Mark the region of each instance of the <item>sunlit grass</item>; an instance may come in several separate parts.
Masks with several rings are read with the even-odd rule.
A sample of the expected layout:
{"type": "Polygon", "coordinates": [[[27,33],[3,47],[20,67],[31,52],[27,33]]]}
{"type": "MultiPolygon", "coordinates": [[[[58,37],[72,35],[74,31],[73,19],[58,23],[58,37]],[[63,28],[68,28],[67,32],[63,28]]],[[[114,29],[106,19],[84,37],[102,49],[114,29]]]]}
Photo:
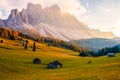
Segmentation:
{"type": "Polygon", "coordinates": [[[79,53],[69,50],[67,50],[51,46],[47,46],[46,44],[42,44],[36,43],[38,49],[34,52],[31,47],[33,43],[34,42],[30,40],[28,45],[29,45],[28,49],[26,51],[24,48],[20,43],[19,41],[15,41],[4,39],[4,43],[0,44],[0,80],[119,80],[120,78],[120,54],[118,54],[114,57],[113,58],[109,58],[106,56],[94,58],[92,57],[81,57],[77,56],[79,53]],[[53,70],[54,69],[47,69],[47,64],[52,61],[53,61],[56,60],[60,61],[63,65],[63,67],[62,68],[53,70]],[[33,64],[32,62],[35,57],[36,59],[36,57],[40,58],[42,60],[42,64],[38,65],[33,64]],[[92,63],[88,64],[87,62],[92,59],[92,63]],[[17,46],[13,44],[18,44],[17,46]]]}

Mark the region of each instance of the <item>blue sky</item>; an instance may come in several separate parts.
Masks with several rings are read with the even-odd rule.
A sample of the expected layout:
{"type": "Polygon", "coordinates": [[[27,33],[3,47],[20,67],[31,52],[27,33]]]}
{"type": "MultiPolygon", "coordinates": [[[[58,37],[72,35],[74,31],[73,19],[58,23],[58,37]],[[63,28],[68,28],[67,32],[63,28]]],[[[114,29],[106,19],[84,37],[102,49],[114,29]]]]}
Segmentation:
{"type": "Polygon", "coordinates": [[[118,36],[120,36],[120,31],[119,33],[120,29],[120,7],[119,3],[120,5],[120,0],[79,0],[82,5],[83,5],[87,12],[86,11],[86,16],[85,14],[83,19],[81,19],[82,21],[87,23],[89,27],[97,29],[100,29],[102,31],[111,31],[118,36]]]}
{"type": "Polygon", "coordinates": [[[115,34],[119,36],[120,36],[120,7],[119,3],[120,5],[120,0],[0,0],[0,18],[2,19],[6,19],[10,13],[11,9],[18,8],[20,12],[23,9],[21,8],[26,8],[28,2],[31,2],[36,4],[40,4],[44,7],[50,6],[54,4],[56,4],[61,8],[61,12],[65,13],[66,12],[71,14],[75,16],[78,20],[83,22],[87,24],[88,26],[88,27],[101,30],[102,31],[111,31],[115,34]]]}

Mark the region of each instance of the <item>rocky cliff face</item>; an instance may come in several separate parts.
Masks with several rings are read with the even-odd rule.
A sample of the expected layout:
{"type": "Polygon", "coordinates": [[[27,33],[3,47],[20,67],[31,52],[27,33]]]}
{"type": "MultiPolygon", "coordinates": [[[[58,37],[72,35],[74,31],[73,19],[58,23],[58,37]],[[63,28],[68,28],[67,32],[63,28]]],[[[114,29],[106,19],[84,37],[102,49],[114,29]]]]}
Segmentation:
{"type": "Polygon", "coordinates": [[[3,27],[4,26],[4,22],[0,19],[0,27],[3,27]]]}
{"type": "MultiPolygon", "coordinates": [[[[3,25],[9,28],[11,28],[19,31],[24,33],[35,37],[40,35],[42,36],[55,38],[60,39],[67,41],[77,39],[84,39],[88,38],[99,37],[105,38],[107,37],[100,34],[103,34],[99,31],[97,31],[97,35],[95,31],[88,29],[86,25],[80,22],[73,16],[69,14],[62,14],[59,7],[56,5],[50,6],[52,7],[42,8],[42,6],[38,4],[36,5],[28,2],[27,9],[23,9],[20,13],[17,9],[13,9],[10,14],[8,19],[3,21],[1,19],[0,21],[0,25],[3,25]]],[[[112,34],[107,35],[108,38],[114,37],[114,35],[112,34]]],[[[104,33],[107,34],[109,33],[104,33]]]]}

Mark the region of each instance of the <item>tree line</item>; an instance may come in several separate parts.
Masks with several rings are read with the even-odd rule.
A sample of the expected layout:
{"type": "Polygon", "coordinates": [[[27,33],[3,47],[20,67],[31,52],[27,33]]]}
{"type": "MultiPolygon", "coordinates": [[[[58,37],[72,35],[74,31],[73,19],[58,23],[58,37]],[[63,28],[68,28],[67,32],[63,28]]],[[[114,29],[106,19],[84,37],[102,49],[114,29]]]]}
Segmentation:
{"type": "Polygon", "coordinates": [[[120,52],[119,45],[117,45],[113,47],[108,47],[100,49],[96,52],[91,50],[84,50],[78,54],[80,55],[78,56],[84,56],[82,57],[89,56],[94,56],[95,57],[107,55],[109,53],[119,53],[120,52]]]}
{"type": "MultiPolygon", "coordinates": [[[[17,40],[21,39],[18,37],[23,37],[29,39],[31,39],[40,43],[44,43],[49,45],[47,46],[52,46],[64,48],[72,50],[79,52],[83,51],[85,49],[83,48],[82,48],[77,45],[73,43],[68,42],[61,40],[53,38],[40,36],[36,36],[36,38],[33,37],[29,35],[25,34],[22,33],[17,31],[13,30],[3,27],[4,28],[0,28],[0,36],[8,39],[14,40],[19,39],[17,40]]],[[[27,48],[27,46],[24,47],[27,48]]]]}
{"type": "Polygon", "coordinates": [[[6,28],[0,28],[0,36],[8,39],[14,40],[19,37],[19,35],[18,31],[13,30],[6,28]]]}
{"type": "Polygon", "coordinates": [[[45,37],[39,37],[39,40],[38,37],[36,41],[40,42],[41,43],[47,43],[49,45],[47,46],[52,46],[64,48],[69,49],[75,51],[80,52],[85,49],[80,47],[74,43],[67,42],[62,40],[53,38],[45,37]]]}
{"type": "MultiPolygon", "coordinates": [[[[73,43],[68,42],[61,40],[53,38],[48,37],[38,36],[35,38],[34,38],[29,35],[24,34],[17,31],[13,30],[3,27],[4,28],[0,28],[0,36],[8,39],[15,40],[20,38],[18,37],[23,37],[29,39],[31,39],[40,43],[44,43],[49,45],[47,46],[52,46],[64,48],[79,52],[79,56],[96,56],[94,57],[100,56],[107,55],[107,53],[116,53],[120,52],[119,47],[120,46],[108,47],[100,49],[96,52],[91,50],[89,50],[85,48],[80,47],[77,45],[73,43]]],[[[26,44],[25,46],[25,50],[27,48],[26,44]]]]}

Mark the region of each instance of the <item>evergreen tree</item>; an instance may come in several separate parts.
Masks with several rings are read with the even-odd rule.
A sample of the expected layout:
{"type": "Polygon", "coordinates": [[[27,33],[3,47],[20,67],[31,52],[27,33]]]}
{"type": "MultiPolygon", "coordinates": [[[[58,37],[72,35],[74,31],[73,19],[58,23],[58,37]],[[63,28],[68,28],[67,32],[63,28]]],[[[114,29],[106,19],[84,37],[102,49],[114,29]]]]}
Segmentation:
{"type": "Polygon", "coordinates": [[[34,41],[33,46],[33,51],[36,51],[36,46],[34,41]]]}
{"type": "Polygon", "coordinates": [[[80,52],[79,56],[83,56],[83,57],[87,56],[85,51],[81,51],[83,52],[80,52]]]}
{"type": "Polygon", "coordinates": [[[24,47],[26,50],[27,48],[27,42],[24,47]]]}
{"type": "Polygon", "coordinates": [[[28,40],[26,40],[26,44],[28,44],[28,40]]]}

